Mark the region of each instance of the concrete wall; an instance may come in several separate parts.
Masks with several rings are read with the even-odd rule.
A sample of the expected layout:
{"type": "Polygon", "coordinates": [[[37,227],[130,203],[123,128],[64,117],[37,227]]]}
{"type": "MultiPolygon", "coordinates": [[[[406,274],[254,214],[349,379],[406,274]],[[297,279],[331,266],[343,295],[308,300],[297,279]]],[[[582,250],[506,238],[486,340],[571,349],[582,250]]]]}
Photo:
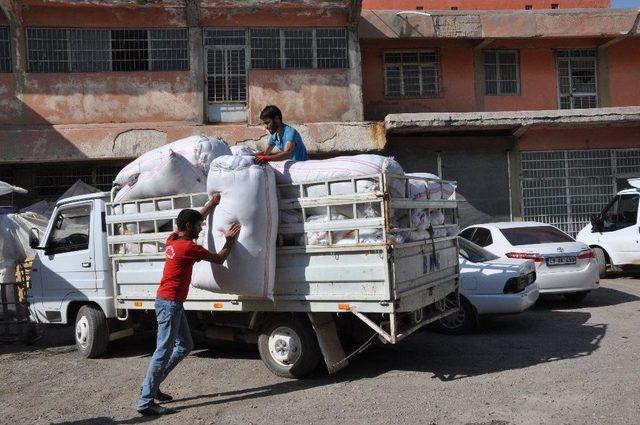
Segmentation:
{"type": "MultiPolygon", "coordinates": [[[[383,119],[388,113],[417,112],[446,112],[540,110],[558,109],[555,49],[595,48],[607,40],[587,38],[583,39],[531,39],[497,40],[489,44],[485,49],[514,49],[520,52],[520,95],[484,96],[477,103],[475,96],[474,53],[473,40],[362,40],[364,119],[383,119]],[[395,50],[428,49],[437,48],[440,53],[441,81],[441,95],[435,98],[393,99],[384,97],[384,72],[383,55],[385,51],[395,50]]],[[[640,105],[640,48],[640,39],[630,38],[609,47],[608,69],[609,75],[608,82],[611,95],[611,104],[602,106],[629,106],[640,105]]],[[[606,80],[600,79],[599,84],[606,80]]]]}
{"type": "Polygon", "coordinates": [[[368,9],[402,9],[409,10],[421,7],[426,10],[450,9],[455,6],[460,10],[477,10],[500,9],[524,9],[526,5],[530,5],[535,9],[550,9],[552,4],[558,4],[560,8],[606,8],[610,7],[610,0],[391,0],[363,0],[363,8],[368,9]]]}
{"type": "Polygon", "coordinates": [[[518,140],[517,145],[520,150],[547,150],[562,149],[577,150],[581,149],[622,148],[638,147],[640,138],[640,126],[630,126],[583,128],[564,129],[558,128],[538,128],[529,130],[518,140]]]}

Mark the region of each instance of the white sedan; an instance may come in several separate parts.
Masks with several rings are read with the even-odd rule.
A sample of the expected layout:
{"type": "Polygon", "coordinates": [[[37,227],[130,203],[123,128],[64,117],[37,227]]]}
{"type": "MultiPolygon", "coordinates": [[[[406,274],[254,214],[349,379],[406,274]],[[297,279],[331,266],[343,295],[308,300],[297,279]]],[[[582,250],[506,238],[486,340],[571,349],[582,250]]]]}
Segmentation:
{"type": "Polygon", "coordinates": [[[436,325],[437,329],[443,332],[451,334],[462,334],[474,329],[479,315],[520,313],[533,305],[539,297],[534,262],[501,258],[482,248],[470,242],[459,238],[460,254],[459,258],[460,272],[460,307],[459,312],[441,319],[436,325]]]}
{"type": "Polygon", "coordinates": [[[583,243],[575,241],[572,237],[553,226],[547,224],[535,222],[504,222],[473,225],[463,230],[459,235],[463,238],[469,240],[491,252],[499,256],[515,259],[526,259],[533,260],[536,265],[537,280],[541,294],[563,294],[568,301],[579,302],[585,298],[589,291],[597,289],[599,285],[598,265],[593,249],[583,243]]]}

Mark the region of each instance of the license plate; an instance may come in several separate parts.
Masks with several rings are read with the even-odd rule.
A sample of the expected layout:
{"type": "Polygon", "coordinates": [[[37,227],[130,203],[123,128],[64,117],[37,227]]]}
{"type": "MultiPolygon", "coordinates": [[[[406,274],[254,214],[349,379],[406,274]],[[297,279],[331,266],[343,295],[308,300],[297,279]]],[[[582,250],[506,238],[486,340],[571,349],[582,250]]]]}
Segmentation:
{"type": "Polygon", "coordinates": [[[570,265],[575,264],[576,264],[576,257],[574,256],[564,256],[560,257],[550,257],[546,259],[546,262],[548,266],[570,265]]]}

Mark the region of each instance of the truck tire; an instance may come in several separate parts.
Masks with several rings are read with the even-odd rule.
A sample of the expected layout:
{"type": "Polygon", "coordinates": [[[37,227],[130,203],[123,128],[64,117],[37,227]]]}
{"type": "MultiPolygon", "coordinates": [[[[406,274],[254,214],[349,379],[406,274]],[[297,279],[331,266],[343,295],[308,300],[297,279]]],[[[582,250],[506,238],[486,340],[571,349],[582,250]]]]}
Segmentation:
{"type": "MultiPolygon", "coordinates": [[[[437,332],[452,335],[461,335],[469,333],[476,329],[477,325],[477,315],[474,308],[467,299],[461,296],[460,299],[460,308],[458,312],[443,318],[434,323],[434,328],[437,332]]],[[[451,300],[447,299],[447,303],[451,300]]]]}
{"type": "Polygon", "coordinates": [[[315,332],[310,324],[305,321],[289,316],[280,316],[273,319],[261,329],[258,341],[260,357],[270,371],[279,377],[292,378],[301,378],[307,375],[317,368],[322,357],[315,332]]]}
{"type": "Polygon", "coordinates": [[[601,278],[605,278],[606,276],[606,257],[605,253],[603,249],[595,246],[594,250],[596,258],[598,264],[599,276],[601,278]]]}
{"type": "Polygon", "coordinates": [[[85,358],[95,358],[99,357],[105,353],[107,349],[109,335],[106,317],[101,309],[92,305],[84,305],[78,311],[75,323],[75,336],[76,346],[81,356],[85,358]]]}

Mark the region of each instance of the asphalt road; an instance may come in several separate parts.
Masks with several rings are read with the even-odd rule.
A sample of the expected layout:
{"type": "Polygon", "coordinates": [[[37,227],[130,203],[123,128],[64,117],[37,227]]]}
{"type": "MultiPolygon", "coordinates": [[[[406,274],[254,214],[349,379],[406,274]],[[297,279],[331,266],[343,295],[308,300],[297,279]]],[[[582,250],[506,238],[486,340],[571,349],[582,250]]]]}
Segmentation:
{"type": "MultiPolygon", "coordinates": [[[[607,280],[579,306],[568,305],[560,298],[546,299],[521,315],[485,319],[478,333],[454,338],[422,330],[397,346],[376,346],[355,358],[349,368],[332,377],[320,372],[308,380],[294,381],[275,377],[262,364],[254,346],[228,345],[196,350],[170,375],[163,390],[177,397],[170,405],[179,409],[178,413],[152,421],[164,424],[393,424],[397,423],[498,425],[517,424],[640,424],[640,279],[622,276],[607,280]]],[[[106,359],[84,360],[75,353],[70,329],[44,329],[42,338],[33,346],[9,345],[0,346],[0,424],[130,424],[147,422],[134,409],[141,381],[154,346],[153,335],[115,342],[106,359]]]]}

